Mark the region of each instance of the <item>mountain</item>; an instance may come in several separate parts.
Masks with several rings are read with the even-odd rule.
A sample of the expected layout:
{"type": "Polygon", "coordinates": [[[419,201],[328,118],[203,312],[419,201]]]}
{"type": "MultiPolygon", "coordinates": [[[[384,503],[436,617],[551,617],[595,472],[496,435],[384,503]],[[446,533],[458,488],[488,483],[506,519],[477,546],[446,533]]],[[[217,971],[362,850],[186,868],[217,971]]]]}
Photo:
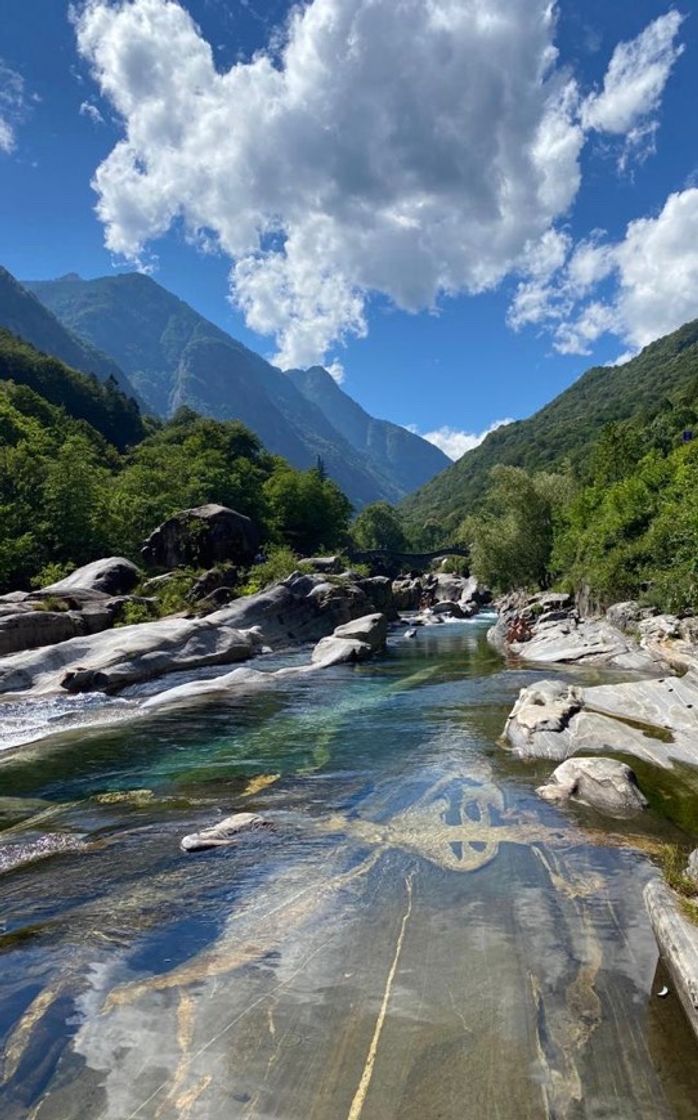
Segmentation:
{"type": "Polygon", "coordinates": [[[530,418],[513,423],[490,434],[480,446],[471,451],[404,501],[401,508],[407,522],[416,528],[428,521],[435,521],[448,531],[453,530],[467,513],[481,502],[487,488],[489,471],[497,464],[519,466],[531,470],[555,469],[568,461],[575,468],[582,466],[590,445],[608,423],[643,416],[650,417],[664,408],[667,398],[698,385],[698,324],[696,320],[648,346],[636,357],[620,367],[596,367],[589,370],[568,389],[530,418]]]}
{"type": "Polygon", "coordinates": [[[322,367],[316,366],[306,370],[289,370],[287,374],[306,399],[320,408],[333,427],[362,455],[406,495],[420,487],[449,465],[450,461],[446,455],[432,444],[402,427],[391,422],[373,418],[357,403],[342,390],[332,376],[322,367]]]}
{"type": "MultiPolygon", "coordinates": [[[[358,508],[374,500],[398,501],[408,490],[390,471],[389,437],[380,458],[369,456],[364,445],[356,446],[335,427],[320,406],[298,389],[294,380],[253,352],[145,275],[130,273],[92,280],[70,277],[52,281],[27,282],[27,287],[71,330],[111,356],[125,372],[148,406],[160,416],[170,416],[183,404],[218,419],[238,418],[255,431],[269,450],[286,458],[296,467],[311,467],[321,458],[326,469],[358,508]]],[[[415,476],[424,479],[424,467],[416,466],[415,476]]],[[[435,471],[441,466],[428,449],[435,471]]],[[[413,449],[416,438],[405,432],[413,449]]],[[[402,475],[409,475],[409,469],[403,466],[402,475]]]]}
{"type": "Polygon", "coordinates": [[[56,316],[33,294],[24,287],[4,268],[0,267],[0,326],[23,339],[39,350],[53,356],[73,368],[87,374],[93,374],[103,382],[112,377],[120,390],[128,396],[134,396],[133,388],[119,366],[109,357],[65,327],[56,316]]]}
{"type": "Polygon", "coordinates": [[[0,328],[0,382],[11,382],[16,386],[24,386],[40,396],[54,412],[60,410],[62,414],[87,425],[121,450],[142,440],[147,433],[136,402],[121,392],[112,380],[102,383],[93,375],[88,375],[72,369],[59,360],[43,353],[8,331],[0,328]]]}

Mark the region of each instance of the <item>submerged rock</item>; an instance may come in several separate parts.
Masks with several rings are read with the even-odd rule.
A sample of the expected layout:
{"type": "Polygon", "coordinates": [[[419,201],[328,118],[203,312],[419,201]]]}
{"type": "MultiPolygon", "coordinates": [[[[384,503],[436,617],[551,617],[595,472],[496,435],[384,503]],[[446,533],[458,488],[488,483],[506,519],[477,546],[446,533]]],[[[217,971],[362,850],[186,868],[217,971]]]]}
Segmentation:
{"type": "Polygon", "coordinates": [[[253,830],[269,827],[268,822],[258,815],[253,813],[237,813],[221,820],[215,824],[198,832],[184,836],[180,843],[181,849],[187,852],[200,851],[232,844],[244,833],[253,830]]]}
{"type": "Polygon", "coordinates": [[[61,833],[53,834],[47,833],[33,840],[0,844],[0,874],[9,872],[57,854],[82,850],[86,849],[87,843],[80,837],[61,833]]]}
{"type": "Polygon", "coordinates": [[[546,784],[535,791],[545,800],[554,803],[564,802],[572,798],[612,816],[626,816],[634,814],[646,808],[648,803],[638,787],[636,776],[629,766],[624,763],[608,758],[570,758],[557,767],[546,784]]]}
{"type": "Polygon", "coordinates": [[[698,927],[682,912],[678,897],[661,879],[649,881],[644,890],[644,899],[661,955],[666,965],[691,1027],[698,1038],[698,927]]]}

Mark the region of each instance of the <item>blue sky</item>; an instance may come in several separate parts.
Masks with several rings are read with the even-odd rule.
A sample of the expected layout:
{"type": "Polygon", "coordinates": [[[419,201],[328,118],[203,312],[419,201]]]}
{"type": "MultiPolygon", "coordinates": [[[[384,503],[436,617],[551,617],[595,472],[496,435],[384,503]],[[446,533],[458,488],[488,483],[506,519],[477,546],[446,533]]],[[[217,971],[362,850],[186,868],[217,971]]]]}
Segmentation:
{"type": "MultiPolygon", "coordinates": [[[[671,6],[654,0],[561,0],[550,23],[541,0],[438,0],[440,23],[425,25],[427,5],[414,0],[315,0],[285,33],[289,5],[283,0],[187,0],[181,4],[196,23],[181,19],[170,0],[93,1],[76,28],[62,0],[4,0],[0,75],[0,260],[19,278],[45,278],[75,271],[88,278],[142,263],[164,285],[255,349],[286,364],[342,363],[345,389],[373,413],[427,432],[481,433],[500,418],[528,416],[593,364],[612,362],[698,313],[698,25],[693,3],[671,6]],[[132,143],[128,167],[112,155],[128,129],[132,143]],[[207,43],[213,50],[216,71],[207,69],[207,43]],[[272,50],[266,60],[249,65],[256,52],[272,50]],[[530,68],[536,57],[545,71],[541,78],[530,68]],[[101,166],[99,196],[90,183],[101,166]],[[231,265],[237,265],[231,306],[231,265]],[[219,79],[236,66],[235,80],[219,79]]],[[[464,450],[468,439],[441,437],[448,450],[464,450]]]]}

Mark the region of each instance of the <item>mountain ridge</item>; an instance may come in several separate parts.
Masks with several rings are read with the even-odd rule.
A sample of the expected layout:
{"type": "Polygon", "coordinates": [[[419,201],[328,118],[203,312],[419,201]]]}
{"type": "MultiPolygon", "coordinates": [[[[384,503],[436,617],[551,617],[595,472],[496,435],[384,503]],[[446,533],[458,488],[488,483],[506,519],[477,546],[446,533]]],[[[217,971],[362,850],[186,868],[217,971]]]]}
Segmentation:
{"type": "MultiPolygon", "coordinates": [[[[136,272],[90,280],[82,280],[73,275],[52,281],[25,281],[26,286],[70,329],[107,353],[121,366],[150,409],[165,418],[184,404],[210,417],[240,419],[259,435],[266,447],[300,467],[311,467],[321,458],[329,475],[337,481],[358,508],[375,500],[399,501],[407,491],[397,480],[389,458],[372,455],[364,446],[358,449],[337,430],[317,403],[302,393],[291,378],[151,279],[136,272]]],[[[428,453],[436,471],[442,465],[428,453]]]]}

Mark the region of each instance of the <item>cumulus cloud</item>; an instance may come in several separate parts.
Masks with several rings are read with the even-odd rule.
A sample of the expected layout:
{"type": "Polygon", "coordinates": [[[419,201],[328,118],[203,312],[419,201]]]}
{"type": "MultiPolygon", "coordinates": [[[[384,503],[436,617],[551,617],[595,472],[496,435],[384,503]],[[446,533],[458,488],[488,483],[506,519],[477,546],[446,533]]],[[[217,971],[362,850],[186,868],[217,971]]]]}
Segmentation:
{"type": "Polygon", "coordinates": [[[485,430],[479,433],[472,433],[451,428],[447,426],[425,433],[420,433],[416,425],[410,425],[408,429],[435,445],[454,461],[459,459],[467,452],[480,445],[489,434],[497,429],[514,422],[511,418],[496,421],[485,430]]]}
{"type": "MultiPolygon", "coordinates": [[[[580,186],[580,154],[590,129],[615,135],[649,127],[678,48],[673,45],[682,17],[670,11],[633,42],[616,48],[603,89],[585,98],[554,47],[556,4],[546,0],[318,0],[293,7],[285,33],[267,50],[222,72],[196,24],[177,0],[89,0],[75,18],[78,47],[123,125],[123,137],[96,171],[97,211],[105,227],[106,245],[115,253],[144,266],[149,244],[178,222],[194,245],[216,246],[231,259],[231,296],[253,330],[275,337],[281,366],[303,366],[337,357],[335,349],[350,337],[367,334],[366,301],[377,292],[408,312],[437,308],[440,296],[486,291],[525,266],[528,282],[543,286],[569,247],[554,225],[568,212],[580,186]]],[[[518,298],[537,299],[531,287],[518,298]]]]}
{"type": "Polygon", "coordinates": [[[0,59],[0,152],[11,154],[16,148],[16,129],[26,115],[27,101],[24,81],[21,75],[0,59]]]}
{"type": "Polygon", "coordinates": [[[579,104],[575,85],[557,64],[553,40],[556,16],[548,0],[474,0],[466,5],[449,0],[317,0],[293,11],[282,48],[218,73],[210,48],[185,10],[172,0],[91,1],[77,19],[78,45],[123,123],[124,136],[94,176],[108,248],[135,261],[179,218],[190,232],[206,231],[233,260],[232,293],[253,329],[277,337],[279,364],[293,366],[320,360],[342,338],[366,333],[366,295],[379,291],[410,312],[434,307],[441,293],[477,292],[497,284],[514,266],[527,244],[537,241],[570,205],[578,189],[582,129],[574,118],[579,104]]]}
{"type": "Polygon", "coordinates": [[[547,278],[533,277],[518,286],[508,318],[515,329],[533,323],[551,330],[555,348],[563,354],[589,354],[595,341],[607,333],[618,337],[629,348],[618,361],[625,360],[650,342],[698,316],[698,187],[671,194],[658,216],[635,220],[628,225],[624,238],[616,242],[605,240],[600,233],[570,251],[564,263],[547,278]]]}
{"type": "Polygon", "coordinates": [[[671,10],[647,26],[640,35],[630,41],[620,43],[615,49],[605,76],[602,90],[591,93],[582,104],[581,117],[584,128],[625,137],[619,160],[620,169],[625,169],[632,155],[643,158],[653,151],[655,134],[658,124],[656,117],[671,70],[685,48],[676,41],[684,16],[676,10],[671,10]]]}

